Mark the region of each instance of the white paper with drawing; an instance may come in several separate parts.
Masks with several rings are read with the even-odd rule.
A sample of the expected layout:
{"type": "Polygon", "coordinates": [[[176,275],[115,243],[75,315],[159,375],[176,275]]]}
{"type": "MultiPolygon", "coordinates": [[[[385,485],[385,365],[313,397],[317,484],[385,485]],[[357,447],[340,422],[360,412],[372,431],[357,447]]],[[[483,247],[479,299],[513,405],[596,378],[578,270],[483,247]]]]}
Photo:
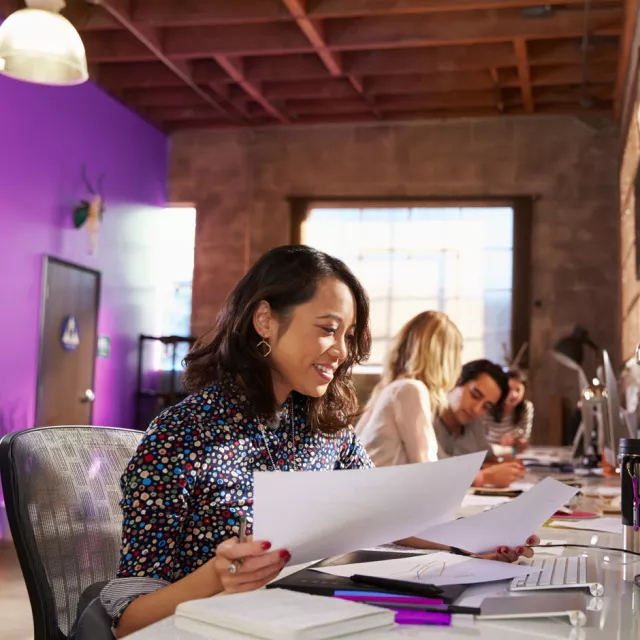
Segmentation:
{"type": "Polygon", "coordinates": [[[260,472],[254,474],[254,539],[271,541],[274,548],[286,548],[291,552],[293,564],[324,558],[413,536],[427,527],[449,521],[455,514],[484,459],[484,452],[433,462],[372,469],[288,473],[260,472]]]}
{"type": "Polygon", "coordinates": [[[456,584],[471,584],[510,579],[540,571],[526,566],[458,556],[443,552],[426,555],[373,562],[344,565],[313,570],[338,576],[349,577],[355,574],[387,578],[398,580],[442,586],[456,584]]]}
{"type": "Polygon", "coordinates": [[[551,478],[546,478],[515,499],[482,513],[436,526],[427,528],[418,535],[434,542],[453,545],[477,553],[487,553],[493,551],[499,546],[515,547],[524,544],[528,537],[543,525],[552,515],[578,492],[578,488],[570,487],[551,478]]]}

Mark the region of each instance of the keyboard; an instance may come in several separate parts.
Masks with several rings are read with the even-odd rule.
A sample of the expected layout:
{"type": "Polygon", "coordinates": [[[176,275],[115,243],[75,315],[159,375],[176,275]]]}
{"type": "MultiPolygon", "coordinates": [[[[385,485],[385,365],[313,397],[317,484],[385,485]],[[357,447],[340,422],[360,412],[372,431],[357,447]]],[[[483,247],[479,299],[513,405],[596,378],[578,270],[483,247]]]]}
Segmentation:
{"type": "Polygon", "coordinates": [[[593,596],[602,596],[604,590],[602,584],[589,580],[588,557],[581,556],[579,557],[540,558],[522,560],[520,564],[541,569],[540,573],[535,573],[525,576],[514,578],[509,587],[510,591],[526,591],[556,589],[567,589],[571,588],[588,589],[593,596]]]}

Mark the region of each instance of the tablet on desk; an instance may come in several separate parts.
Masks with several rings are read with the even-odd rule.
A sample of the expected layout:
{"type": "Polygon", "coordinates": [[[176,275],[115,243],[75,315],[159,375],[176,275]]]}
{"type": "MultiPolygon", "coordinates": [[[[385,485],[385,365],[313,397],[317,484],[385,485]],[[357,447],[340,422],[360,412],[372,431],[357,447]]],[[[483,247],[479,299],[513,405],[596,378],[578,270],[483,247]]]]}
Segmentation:
{"type": "MultiPolygon", "coordinates": [[[[318,595],[332,596],[337,591],[353,591],[362,592],[366,591],[379,592],[387,591],[378,587],[368,588],[345,577],[336,576],[312,570],[315,568],[356,563],[372,562],[382,560],[391,560],[397,558],[406,558],[409,553],[369,550],[362,550],[321,561],[315,564],[267,585],[267,588],[281,588],[318,595]]],[[[452,604],[460,597],[468,585],[452,585],[440,587],[443,593],[437,597],[446,604],[452,604]]],[[[416,550],[415,556],[423,555],[420,550],[416,550]]]]}

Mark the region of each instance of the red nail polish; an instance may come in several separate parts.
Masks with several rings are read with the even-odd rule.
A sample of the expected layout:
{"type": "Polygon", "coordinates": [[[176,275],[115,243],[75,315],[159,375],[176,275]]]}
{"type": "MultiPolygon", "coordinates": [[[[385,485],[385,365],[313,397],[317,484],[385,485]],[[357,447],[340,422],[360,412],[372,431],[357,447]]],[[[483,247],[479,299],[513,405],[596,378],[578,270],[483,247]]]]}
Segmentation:
{"type": "Polygon", "coordinates": [[[270,542],[266,541],[261,543],[261,548],[265,551],[269,550],[271,547],[272,546],[270,542]]]}
{"type": "Polygon", "coordinates": [[[516,552],[519,554],[517,555],[522,555],[524,552],[524,548],[522,547],[518,547],[516,550],[516,552]]]}
{"type": "Polygon", "coordinates": [[[509,550],[508,547],[502,547],[502,553],[504,554],[508,553],[509,550]]]}
{"type": "Polygon", "coordinates": [[[291,558],[291,554],[286,550],[281,550],[280,553],[280,557],[281,559],[286,561],[287,563],[291,558]]]}

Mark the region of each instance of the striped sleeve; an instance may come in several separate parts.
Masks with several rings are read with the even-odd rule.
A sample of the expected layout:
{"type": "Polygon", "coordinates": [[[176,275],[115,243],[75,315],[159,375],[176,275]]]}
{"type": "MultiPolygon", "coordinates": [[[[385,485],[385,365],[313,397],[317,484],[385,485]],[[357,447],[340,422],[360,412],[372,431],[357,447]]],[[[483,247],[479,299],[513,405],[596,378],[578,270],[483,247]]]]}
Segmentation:
{"type": "Polygon", "coordinates": [[[531,401],[525,401],[525,410],[522,417],[520,425],[523,431],[526,438],[530,440],[533,425],[534,413],[534,407],[531,401]]]}
{"type": "Polygon", "coordinates": [[[152,593],[170,584],[169,582],[160,579],[141,577],[131,577],[127,578],[118,578],[111,581],[104,587],[100,595],[101,603],[107,613],[112,619],[112,631],[115,637],[115,630],[120,618],[125,610],[133,600],[142,595],[152,593]]]}

